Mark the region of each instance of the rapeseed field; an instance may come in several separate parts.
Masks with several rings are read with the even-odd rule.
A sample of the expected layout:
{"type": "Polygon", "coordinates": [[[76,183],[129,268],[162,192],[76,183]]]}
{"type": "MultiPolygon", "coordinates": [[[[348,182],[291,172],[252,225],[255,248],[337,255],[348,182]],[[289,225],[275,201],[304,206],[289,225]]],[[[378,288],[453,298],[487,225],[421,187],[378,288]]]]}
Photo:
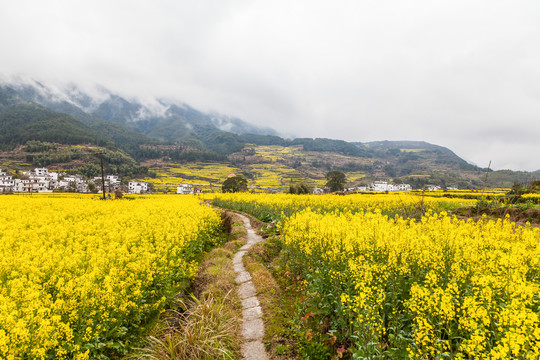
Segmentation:
{"type": "Polygon", "coordinates": [[[102,201],[93,195],[61,195],[3,196],[0,202],[0,323],[0,359],[64,359],[117,358],[128,353],[153,323],[160,312],[197,272],[201,253],[219,239],[220,218],[217,212],[200,204],[196,198],[183,196],[158,196],[136,197],[132,200],[102,201]]]}
{"type": "Polygon", "coordinates": [[[299,282],[302,294],[297,305],[298,323],[295,327],[301,352],[310,358],[397,359],[539,359],[540,352],[540,229],[528,225],[518,226],[508,218],[495,220],[459,219],[446,211],[477,201],[407,195],[377,195],[325,196],[224,194],[216,197],[214,203],[252,213],[264,220],[276,220],[289,278],[299,282]],[[421,208],[421,213],[412,211],[421,208]]]}

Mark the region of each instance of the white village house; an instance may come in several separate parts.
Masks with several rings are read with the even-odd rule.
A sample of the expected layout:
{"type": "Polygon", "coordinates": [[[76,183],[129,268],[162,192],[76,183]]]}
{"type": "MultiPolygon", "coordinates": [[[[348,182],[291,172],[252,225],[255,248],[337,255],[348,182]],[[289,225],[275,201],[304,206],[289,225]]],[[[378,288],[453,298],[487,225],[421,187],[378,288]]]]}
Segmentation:
{"type": "Polygon", "coordinates": [[[144,182],[129,182],[128,185],[128,189],[129,193],[138,194],[146,193],[148,190],[148,183],[144,182]]]}
{"type": "Polygon", "coordinates": [[[386,181],[376,181],[366,186],[362,186],[347,188],[346,191],[373,191],[384,192],[389,191],[387,192],[402,191],[412,191],[412,186],[409,184],[396,184],[390,183],[386,181]]]}
{"type": "Polygon", "coordinates": [[[181,184],[177,189],[176,193],[179,194],[194,194],[194,191],[193,184],[181,184]]]}
{"type": "MultiPolygon", "coordinates": [[[[71,175],[62,177],[63,173],[51,172],[46,168],[36,168],[32,170],[23,172],[23,179],[14,179],[12,175],[8,175],[5,171],[0,171],[0,193],[27,192],[33,193],[36,192],[52,192],[53,190],[64,191],[74,191],[84,193],[89,192],[88,182],[80,175],[71,175]]],[[[115,184],[114,188],[118,187],[120,183],[118,176],[110,175],[107,182],[111,181],[115,184]]],[[[101,184],[101,177],[97,183],[101,184]]]]}
{"type": "Polygon", "coordinates": [[[408,184],[393,184],[386,181],[375,181],[375,182],[368,186],[368,189],[372,191],[410,191],[412,190],[412,186],[408,184]]]}
{"type": "Polygon", "coordinates": [[[0,170],[0,193],[6,193],[13,192],[13,188],[15,185],[15,181],[12,176],[9,176],[4,172],[0,170]]]}
{"type": "Polygon", "coordinates": [[[111,185],[120,185],[121,181],[118,176],[114,175],[107,175],[106,178],[107,182],[108,180],[111,185]]]}

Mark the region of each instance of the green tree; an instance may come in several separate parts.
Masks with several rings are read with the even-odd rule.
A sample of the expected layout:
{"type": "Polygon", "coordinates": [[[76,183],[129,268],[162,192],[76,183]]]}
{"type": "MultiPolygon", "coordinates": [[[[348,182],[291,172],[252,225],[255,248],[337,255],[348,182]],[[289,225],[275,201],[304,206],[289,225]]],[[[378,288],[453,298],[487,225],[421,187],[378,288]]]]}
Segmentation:
{"type": "Polygon", "coordinates": [[[346,178],[345,174],[340,171],[333,170],[335,171],[329,171],[326,175],[327,182],[326,185],[330,190],[331,192],[342,191],[344,190],[344,187],[346,183],[346,178]]]}
{"type": "Polygon", "coordinates": [[[98,191],[98,189],[96,185],[92,182],[88,182],[88,188],[91,193],[97,193],[98,191]]]}
{"type": "Polygon", "coordinates": [[[229,178],[225,180],[222,186],[222,192],[227,193],[233,193],[237,192],[246,191],[247,189],[247,180],[244,178],[239,176],[235,176],[229,178]]]}
{"type": "Polygon", "coordinates": [[[299,185],[290,185],[289,189],[289,193],[292,194],[308,194],[311,192],[309,188],[306,184],[302,183],[299,185]]]}
{"type": "Polygon", "coordinates": [[[70,181],[72,182],[69,182],[68,187],[66,190],[68,192],[77,192],[77,187],[75,182],[74,181],[70,181]]]}

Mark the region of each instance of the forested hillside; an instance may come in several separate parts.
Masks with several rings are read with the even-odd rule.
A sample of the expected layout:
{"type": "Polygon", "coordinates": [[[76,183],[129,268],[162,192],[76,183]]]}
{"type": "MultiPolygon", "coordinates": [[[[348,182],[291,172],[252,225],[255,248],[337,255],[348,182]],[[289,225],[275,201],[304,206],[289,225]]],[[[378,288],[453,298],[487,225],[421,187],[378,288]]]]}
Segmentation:
{"type": "MultiPolygon", "coordinates": [[[[365,143],[321,138],[302,138],[288,139],[278,136],[276,131],[251,125],[239,119],[202,112],[182,103],[157,99],[149,100],[128,99],[101,88],[97,94],[91,95],[74,86],[64,89],[51,88],[37,82],[29,83],[0,84],[0,167],[49,166],[59,169],[71,169],[92,177],[97,171],[97,153],[104,153],[107,170],[123,175],[148,179],[156,173],[155,183],[195,182],[220,184],[228,174],[235,173],[246,177],[254,185],[285,188],[290,185],[304,183],[313,186],[323,186],[326,172],[335,170],[345,172],[349,186],[364,185],[377,180],[411,184],[416,189],[431,183],[442,187],[482,188],[486,170],[466,162],[449,149],[420,141],[381,141],[365,143]]],[[[537,177],[537,173],[506,171],[489,171],[487,185],[494,187],[510,187],[516,182],[525,183],[537,177]]]]}
{"type": "Polygon", "coordinates": [[[105,137],[67,114],[54,112],[36,104],[21,104],[4,108],[0,115],[0,145],[3,150],[12,149],[16,146],[25,144],[28,140],[35,140],[65,144],[94,144],[102,146],[112,146],[113,142],[109,140],[105,137]]]}

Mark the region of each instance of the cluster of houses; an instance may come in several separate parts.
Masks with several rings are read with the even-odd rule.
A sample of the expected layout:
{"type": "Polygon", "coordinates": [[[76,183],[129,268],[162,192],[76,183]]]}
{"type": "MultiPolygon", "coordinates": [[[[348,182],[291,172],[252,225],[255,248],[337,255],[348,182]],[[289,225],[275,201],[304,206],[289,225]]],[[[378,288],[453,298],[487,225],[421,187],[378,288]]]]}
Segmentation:
{"type": "MultiPolygon", "coordinates": [[[[32,170],[23,172],[21,178],[15,178],[4,171],[0,171],[0,194],[15,193],[40,193],[58,191],[66,191],[84,193],[88,193],[93,191],[102,191],[103,181],[102,177],[96,177],[87,180],[79,175],[69,175],[59,172],[51,172],[46,168],[36,168],[32,170]]],[[[105,190],[109,192],[114,192],[119,189],[124,192],[136,194],[144,194],[150,191],[148,182],[134,181],[129,182],[127,186],[122,184],[119,176],[113,175],[107,175],[104,180],[105,190]]],[[[201,192],[198,186],[191,184],[181,184],[177,188],[177,194],[194,194],[201,192]]]]}
{"type": "MultiPolygon", "coordinates": [[[[102,191],[103,182],[101,177],[97,177],[87,180],[79,175],[68,175],[64,173],[56,172],[51,172],[46,168],[35,168],[34,170],[23,172],[21,178],[15,178],[3,171],[0,171],[0,193],[19,193],[24,192],[29,193],[61,191],[68,191],[84,193],[95,191],[102,191]]],[[[107,175],[104,183],[106,191],[113,192],[118,189],[122,190],[126,190],[118,176],[114,175],[107,175]]],[[[148,192],[148,183],[142,182],[128,182],[127,192],[139,194],[148,192]]]]}
{"type": "Polygon", "coordinates": [[[412,191],[412,186],[408,184],[396,184],[390,183],[386,181],[376,181],[366,186],[360,186],[355,188],[347,189],[347,191],[375,191],[384,192],[389,191],[387,192],[400,191],[412,191]]]}
{"type": "MultiPolygon", "coordinates": [[[[63,173],[55,172],[51,172],[46,168],[36,168],[31,171],[23,172],[21,178],[15,178],[5,172],[0,170],[0,193],[28,193],[62,191],[67,191],[85,193],[99,191],[103,191],[102,186],[103,182],[101,177],[97,177],[87,180],[79,175],[70,175],[63,173]]],[[[128,185],[122,185],[119,177],[115,175],[107,175],[105,178],[105,190],[109,192],[114,192],[119,189],[124,192],[136,194],[144,194],[150,191],[148,182],[134,181],[129,182],[128,185]]],[[[388,192],[401,191],[412,191],[412,186],[408,184],[395,184],[385,181],[376,181],[369,185],[363,186],[346,188],[345,192],[368,191],[388,192]]],[[[201,192],[201,187],[213,185],[195,184],[179,184],[176,190],[176,194],[195,194],[201,192]]],[[[427,185],[426,190],[431,191],[443,190],[440,186],[432,185],[427,185]]],[[[313,194],[322,194],[326,190],[319,188],[313,188],[313,194]]],[[[448,188],[448,190],[458,190],[455,188],[448,188]]],[[[275,189],[262,189],[267,190],[277,191],[275,189]]]]}
{"type": "MultiPolygon", "coordinates": [[[[353,192],[362,191],[377,191],[381,192],[400,191],[412,191],[412,186],[408,184],[396,184],[390,183],[386,181],[376,181],[366,186],[350,187],[344,189],[344,191],[349,193],[353,192]]],[[[313,194],[322,194],[328,191],[328,189],[324,189],[315,187],[313,190],[313,194]]]]}
{"type": "MultiPolygon", "coordinates": [[[[414,190],[410,184],[396,184],[390,183],[386,181],[376,181],[366,186],[362,186],[353,188],[347,188],[346,191],[377,191],[381,192],[408,191],[414,190]]],[[[436,191],[445,190],[441,186],[435,185],[426,185],[425,190],[430,191],[436,191]]],[[[458,190],[458,188],[451,187],[447,187],[446,190],[458,190]]]]}

